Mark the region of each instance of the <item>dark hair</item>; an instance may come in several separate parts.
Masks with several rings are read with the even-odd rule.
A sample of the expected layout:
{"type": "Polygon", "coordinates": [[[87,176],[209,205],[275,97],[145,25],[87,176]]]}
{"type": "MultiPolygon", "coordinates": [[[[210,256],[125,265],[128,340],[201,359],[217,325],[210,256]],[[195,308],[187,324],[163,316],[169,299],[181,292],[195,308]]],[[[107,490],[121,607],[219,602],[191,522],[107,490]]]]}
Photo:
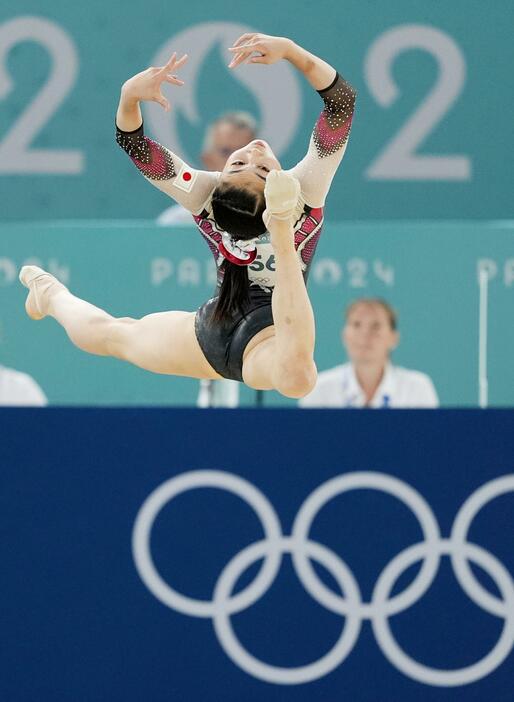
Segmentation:
{"type": "Polygon", "coordinates": [[[359,298],[348,305],[345,311],[345,318],[347,321],[351,313],[357,306],[362,305],[379,306],[383,308],[387,315],[391,330],[396,331],[398,326],[398,319],[397,314],[392,306],[387,301],[382,298],[359,298]]]}
{"type": "MultiPolygon", "coordinates": [[[[220,184],[214,191],[212,197],[212,207],[214,219],[220,229],[230,234],[234,239],[248,240],[258,237],[266,231],[262,217],[265,207],[264,193],[259,194],[231,185],[220,184]]],[[[249,286],[247,266],[234,264],[226,259],[223,263],[223,278],[216,307],[213,318],[219,321],[227,319],[235,312],[244,312],[244,307],[249,301],[249,286]]]]}

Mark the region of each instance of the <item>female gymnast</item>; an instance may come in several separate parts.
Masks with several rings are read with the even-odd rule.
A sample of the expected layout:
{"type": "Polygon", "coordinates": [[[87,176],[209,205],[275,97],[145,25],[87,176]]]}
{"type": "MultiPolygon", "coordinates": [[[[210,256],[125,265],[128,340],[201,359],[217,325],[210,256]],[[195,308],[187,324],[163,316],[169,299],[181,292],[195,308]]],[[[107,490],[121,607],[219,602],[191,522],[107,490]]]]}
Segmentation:
{"type": "Polygon", "coordinates": [[[52,315],[64,328],[74,345],[87,352],[121,359],[153,372],[187,376],[200,379],[234,378],[256,389],[274,389],[288,397],[299,398],[313,389],[317,377],[313,357],[315,337],[314,317],[306,289],[306,278],[321,233],[325,198],[346,148],[355,104],[355,91],[331,66],[286,38],[251,33],[242,35],[230,49],[233,56],[230,69],[243,63],[270,64],[285,59],[294,65],[321,96],[325,106],[315,125],[306,156],[293,168],[285,172],[267,142],[255,140],[229,157],[222,172],[215,173],[195,170],[173,153],[144,135],[140,101],[157,101],[166,111],[171,107],[161,91],[162,82],[183,85],[174,73],[187,61],[187,54],[178,59],[175,53],[164,67],[146,69],[123,84],[116,120],[116,140],[147,180],[189,210],[214,256],[218,272],[216,294],[195,312],[172,311],[150,314],[141,319],[117,318],[77,297],[51,275],[33,265],[21,268],[20,280],[29,290],[25,309],[33,320],[52,315]]]}

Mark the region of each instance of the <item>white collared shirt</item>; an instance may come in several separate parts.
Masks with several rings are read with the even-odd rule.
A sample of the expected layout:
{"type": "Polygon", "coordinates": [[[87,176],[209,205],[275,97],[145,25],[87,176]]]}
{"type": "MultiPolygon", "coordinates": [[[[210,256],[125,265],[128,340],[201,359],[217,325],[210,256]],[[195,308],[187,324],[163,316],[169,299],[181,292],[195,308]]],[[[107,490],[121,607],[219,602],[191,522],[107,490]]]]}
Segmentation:
{"type": "Polygon", "coordinates": [[[194,220],[190,211],[189,211],[181,205],[173,205],[162,212],[158,217],[156,221],[158,226],[194,226],[195,224],[194,220]]]}
{"type": "Polygon", "coordinates": [[[47,403],[47,399],[39,386],[28,374],[0,366],[0,406],[45,406],[47,403]]]}
{"type": "Polygon", "coordinates": [[[433,408],[438,407],[439,403],[437,394],[431,379],[424,373],[387,364],[383,377],[370,403],[366,405],[365,395],[357,379],[354,368],[350,362],[319,373],[315,388],[310,393],[299,401],[299,405],[304,408],[317,407],[361,408],[367,406],[373,408],[433,408]]]}

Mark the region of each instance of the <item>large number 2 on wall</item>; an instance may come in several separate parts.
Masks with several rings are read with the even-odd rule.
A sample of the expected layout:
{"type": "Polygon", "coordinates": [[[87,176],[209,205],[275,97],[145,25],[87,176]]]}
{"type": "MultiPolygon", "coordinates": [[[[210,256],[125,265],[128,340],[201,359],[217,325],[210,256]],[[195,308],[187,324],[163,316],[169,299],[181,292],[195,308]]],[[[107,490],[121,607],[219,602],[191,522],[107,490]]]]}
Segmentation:
{"type": "Polygon", "coordinates": [[[465,156],[451,155],[441,156],[416,154],[415,150],[437,125],[459,96],[465,82],[466,72],[466,63],[461,51],[452,38],[440,30],[425,25],[401,25],[385,32],[371,46],[365,59],[365,76],[370,92],[381,106],[390,107],[400,95],[392,75],[391,68],[398,56],[409,49],[421,49],[431,54],[438,62],[440,71],[438,81],[431,92],[415,112],[367,169],[366,174],[369,179],[390,180],[469,180],[471,176],[471,160],[465,156]]]}
{"type": "Polygon", "coordinates": [[[37,17],[19,17],[0,25],[0,100],[5,99],[13,87],[6,68],[8,54],[16,44],[26,41],[34,41],[43,45],[49,52],[53,60],[51,73],[46,83],[8,132],[0,143],[0,173],[24,173],[79,174],[84,170],[84,156],[82,151],[59,149],[30,149],[30,144],[34,137],[45,125],[61,104],[74,85],[78,69],[78,60],[75,45],[66,33],[56,23],[37,17]]]}

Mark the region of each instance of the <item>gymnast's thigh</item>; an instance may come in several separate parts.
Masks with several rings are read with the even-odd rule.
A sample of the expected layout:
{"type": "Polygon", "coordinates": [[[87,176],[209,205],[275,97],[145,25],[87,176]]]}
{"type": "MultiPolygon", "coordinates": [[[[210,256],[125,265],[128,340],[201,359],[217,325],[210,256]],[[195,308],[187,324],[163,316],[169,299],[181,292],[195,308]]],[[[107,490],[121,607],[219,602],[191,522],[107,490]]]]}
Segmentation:
{"type": "Polygon", "coordinates": [[[242,372],[244,383],[255,389],[264,390],[269,390],[274,388],[272,377],[274,367],[276,348],[276,343],[274,329],[273,325],[262,330],[252,338],[247,347],[243,356],[243,361],[242,372]]]}
{"type": "Polygon", "coordinates": [[[202,379],[217,379],[221,377],[211,366],[206,359],[198,342],[195,331],[195,321],[196,313],[173,311],[150,314],[138,320],[121,319],[115,321],[109,334],[109,346],[112,354],[144,369],[157,373],[185,376],[202,379]]]}

